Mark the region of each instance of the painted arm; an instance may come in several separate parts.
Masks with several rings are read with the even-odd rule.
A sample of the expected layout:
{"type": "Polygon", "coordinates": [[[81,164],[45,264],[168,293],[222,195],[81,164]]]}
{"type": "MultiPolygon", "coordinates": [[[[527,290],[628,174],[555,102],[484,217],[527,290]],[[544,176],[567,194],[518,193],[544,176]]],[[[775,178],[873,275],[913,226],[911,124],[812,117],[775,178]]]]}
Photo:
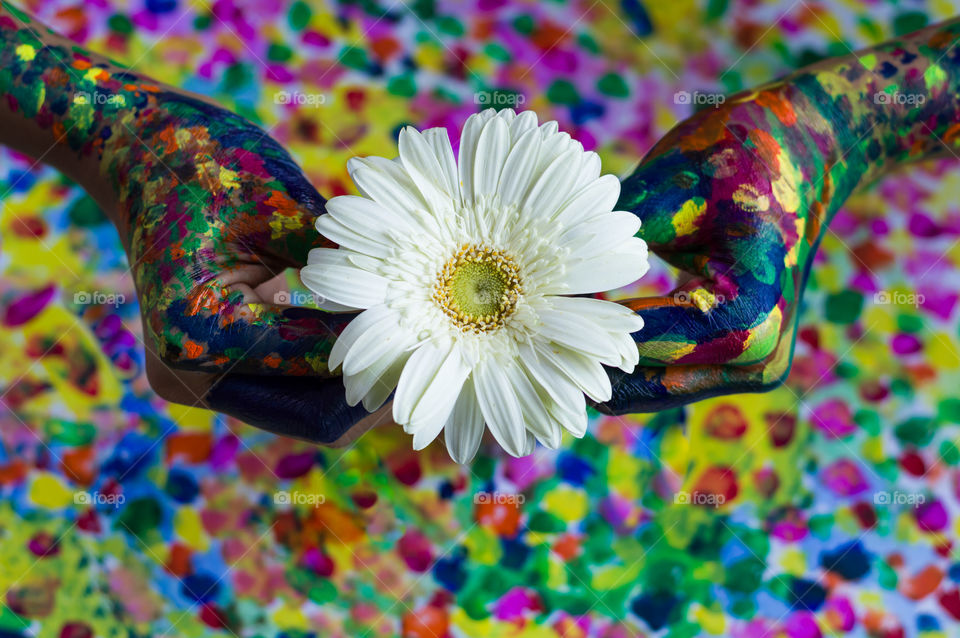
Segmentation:
{"type": "Polygon", "coordinates": [[[636,335],[642,364],[633,375],[614,372],[614,399],[599,408],[610,413],[653,411],[721,394],[769,389],[780,384],[789,372],[797,326],[797,313],[815,251],[836,212],[853,192],[906,163],[954,153],[960,141],[960,18],[845,57],[828,59],[768,85],[736,95],[717,108],[707,108],[677,126],[662,139],[624,183],[618,208],[634,211],[643,221],[640,233],[655,253],[687,273],[691,279],[671,295],[626,302],[643,316],[647,325],[636,335]]]}
{"type": "MultiPolygon", "coordinates": [[[[340,380],[327,381],[326,354],[347,317],[261,303],[255,287],[287,266],[304,264],[306,252],[321,242],[312,225],[324,204],[285,151],[255,125],[204,100],[123,70],[72,45],[5,4],[0,17],[0,119],[5,143],[51,163],[83,185],[112,217],[128,250],[142,307],[147,345],[162,363],[150,378],[155,387],[194,370],[205,389],[217,375],[223,375],[206,404],[276,432],[327,441],[336,439],[364,414],[344,408],[340,380]]],[[[648,324],[637,336],[644,366],[631,376],[614,373],[615,398],[600,408],[611,412],[652,411],[718,394],[765,389],[778,384],[788,372],[796,325],[796,311],[816,245],[838,207],[854,190],[902,162],[943,154],[957,136],[956,22],[935,27],[849,58],[832,59],[692,117],[669,133],[625,182],[620,207],[635,211],[644,220],[643,236],[660,256],[689,272],[694,278],[673,296],[630,301],[648,324]]]]}
{"type": "Polygon", "coordinates": [[[261,128],[203,98],[163,85],[83,50],[5,2],[0,5],[0,142],[55,166],[84,187],[97,201],[116,226],[128,256],[142,314],[150,384],[167,400],[205,405],[275,432],[321,442],[334,442],[367,414],[362,408],[347,408],[341,379],[330,376],[325,362],[336,336],[352,316],[266,303],[256,289],[286,268],[303,266],[309,250],[323,243],[313,224],[324,211],[324,202],[286,151],[261,128]]]}

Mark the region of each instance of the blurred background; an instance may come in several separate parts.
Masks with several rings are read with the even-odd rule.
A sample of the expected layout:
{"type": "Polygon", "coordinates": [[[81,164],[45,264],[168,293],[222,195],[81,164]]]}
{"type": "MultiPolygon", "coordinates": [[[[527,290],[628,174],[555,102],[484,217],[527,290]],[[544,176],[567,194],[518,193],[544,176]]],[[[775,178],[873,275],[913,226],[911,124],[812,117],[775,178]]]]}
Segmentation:
{"type": "MultiPolygon", "coordinates": [[[[328,450],[273,436],[210,412],[164,403],[146,385],[136,296],[120,242],[95,204],[64,177],[22,155],[0,152],[0,636],[382,636],[679,637],[956,636],[960,622],[960,396],[960,244],[960,161],[946,160],[903,171],[849,201],[824,239],[805,299],[793,371],[786,386],[768,394],[721,398],[653,415],[593,417],[587,437],[521,460],[485,446],[471,467],[453,465],[441,443],[417,454],[399,428],[374,430],[346,450],[328,450]]],[[[605,171],[625,175],[666,130],[714,96],[765,82],[826,56],[840,55],[960,14],[960,1],[670,0],[418,0],[414,2],[265,0],[19,0],[16,4],[75,41],[160,80],[211,96],[265,127],[290,150],[326,197],[352,192],[344,163],[354,155],[396,156],[396,133],[403,125],[459,127],[469,114],[489,106],[533,109],[602,155],[605,171]]],[[[674,273],[657,264],[628,295],[668,292],[674,273]]],[[[311,300],[291,272],[289,296],[294,304],[311,300]]]]}

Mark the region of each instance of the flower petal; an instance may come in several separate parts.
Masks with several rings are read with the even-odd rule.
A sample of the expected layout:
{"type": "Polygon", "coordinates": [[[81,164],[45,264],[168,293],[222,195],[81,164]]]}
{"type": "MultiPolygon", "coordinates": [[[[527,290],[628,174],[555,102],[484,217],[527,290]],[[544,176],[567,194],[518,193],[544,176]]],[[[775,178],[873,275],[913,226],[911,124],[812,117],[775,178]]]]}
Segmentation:
{"type": "MultiPolygon", "coordinates": [[[[354,406],[369,395],[376,384],[384,383],[381,380],[390,368],[400,362],[404,362],[409,356],[408,349],[413,342],[411,336],[405,335],[403,337],[395,338],[384,344],[377,351],[377,359],[358,373],[344,376],[344,383],[346,390],[347,405],[354,406]]],[[[393,384],[386,388],[387,393],[392,392],[395,387],[396,379],[393,384]]]]}
{"type": "Polygon", "coordinates": [[[610,212],[618,201],[620,193],[620,182],[614,175],[605,175],[593,181],[582,187],[571,196],[555,214],[553,221],[563,227],[571,227],[583,222],[590,220],[599,215],[610,212]]]}
{"type": "Polygon", "coordinates": [[[516,392],[522,410],[525,427],[542,443],[550,449],[555,449],[559,446],[562,434],[559,426],[550,415],[536,387],[527,376],[522,368],[513,361],[503,369],[516,392]]]}
{"type": "Polygon", "coordinates": [[[537,117],[535,112],[531,111],[523,111],[512,121],[510,126],[511,130],[511,136],[512,140],[516,141],[526,133],[531,130],[537,130],[537,117]]]}
{"type": "Polygon", "coordinates": [[[601,402],[608,401],[612,394],[612,390],[609,378],[600,363],[593,359],[563,346],[539,341],[533,344],[535,349],[545,362],[551,364],[556,371],[566,376],[594,401],[601,402]]]}
{"type": "Polygon", "coordinates": [[[541,137],[536,129],[530,129],[517,140],[506,159],[500,181],[499,194],[501,202],[505,205],[522,205],[527,193],[531,187],[533,174],[537,164],[541,142],[541,137]]]}
{"type": "Polygon", "coordinates": [[[377,362],[385,351],[389,351],[399,343],[403,347],[409,346],[412,340],[406,332],[400,326],[400,315],[395,311],[391,310],[389,314],[385,314],[381,320],[371,325],[363,334],[358,336],[350,345],[349,350],[343,360],[343,375],[348,376],[355,375],[377,362]]]}
{"type": "Polygon", "coordinates": [[[535,383],[545,390],[555,404],[570,412],[585,412],[586,405],[583,391],[553,364],[537,354],[536,350],[528,344],[522,344],[519,349],[520,353],[519,359],[535,383]]]}
{"type": "Polygon", "coordinates": [[[401,162],[376,156],[362,158],[358,157],[350,159],[347,164],[349,173],[361,194],[388,208],[401,210],[409,213],[426,207],[425,200],[401,162]]]}
{"type": "Polygon", "coordinates": [[[340,367],[346,356],[357,340],[370,329],[394,316],[394,312],[384,304],[379,304],[368,309],[361,313],[344,328],[334,344],[328,357],[328,369],[332,371],[340,367]]]}
{"type": "Polygon", "coordinates": [[[561,427],[569,432],[576,438],[582,438],[585,434],[587,430],[588,420],[586,410],[584,409],[577,411],[571,410],[567,410],[562,406],[556,403],[547,404],[548,409],[553,417],[561,427]]]}
{"type": "Polygon", "coordinates": [[[618,248],[622,243],[636,234],[640,228],[640,219],[632,213],[621,211],[615,211],[594,217],[588,223],[581,223],[567,229],[558,241],[560,245],[570,248],[568,258],[574,260],[599,254],[618,248]]]}
{"type": "Polygon", "coordinates": [[[316,305],[319,309],[333,313],[352,312],[363,309],[357,307],[340,304],[326,299],[317,295],[316,305]]]}
{"type": "Polygon", "coordinates": [[[397,235],[410,235],[414,228],[404,217],[368,198],[348,195],[331,198],[326,204],[326,209],[329,215],[345,226],[356,232],[389,246],[395,245],[397,235]]]}
{"type": "Polygon", "coordinates": [[[409,432],[419,429],[436,427],[438,432],[450,413],[469,370],[462,358],[459,348],[453,344],[438,345],[435,341],[428,341],[417,348],[410,357],[400,377],[393,407],[394,420],[409,432]]]}
{"type": "Polygon", "coordinates": [[[523,424],[523,416],[518,399],[502,367],[495,362],[492,357],[481,361],[475,369],[474,375],[477,398],[485,420],[494,437],[505,451],[516,457],[521,456],[527,446],[526,430],[523,424]]]}
{"type": "Polygon", "coordinates": [[[463,383],[471,371],[462,358],[459,347],[454,345],[433,381],[429,385],[413,411],[409,426],[404,427],[414,434],[414,449],[421,449],[434,440],[452,413],[458,397],[463,392],[463,383]]]}
{"type": "Polygon", "coordinates": [[[392,246],[372,238],[363,236],[330,215],[321,215],[316,222],[316,228],[323,236],[344,248],[377,258],[384,259],[391,254],[392,246]]]}
{"type": "Polygon", "coordinates": [[[478,138],[473,174],[474,199],[483,196],[491,197],[496,193],[507,155],[510,150],[510,144],[509,127],[502,118],[493,118],[485,125],[478,138]]]}
{"type": "Polygon", "coordinates": [[[543,172],[532,186],[525,200],[524,206],[527,210],[534,211],[537,216],[549,218],[554,217],[572,193],[572,187],[576,180],[577,152],[572,150],[558,156],[543,172]]]}
{"type": "Polygon", "coordinates": [[[633,333],[643,328],[643,320],[641,316],[624,305],[615,302],[598,299],[581,297],[558,297],[549,297],[549,302],[557,308],[576,315],[587,317],[605,330],[617,332],[633,333]]]}
{"type": "Polygon", "coordinates": [[[544,293],[573,294],[583,294],[609,291],[628,285],[642,277],[649,268],[646,243],[640,238],[631,238],[619,246],[616,252],[602,254],[567,265],[566,273],[552,285],[544,288],[544,293]]]}
{"type": "Polygon", "coordinates": [[[464,384],[450,417],[444,427],[444,437],[449,454],[454,461],[460,464],[469,463],[475,455],[480,444],[484,430],[484,419],[478,402],[472,377],[468,377],[464,384]]]}
{"type": "Polygon", "coordinates": [[[553,136],[557,134],[559,130],[559,126],[557,121],[551,120],[540,125],[539,129],[545,140],[548,137],[553,136]]]}
{"type": "Polygon", "coordinates": [[[374,412],[380,408],[397,386],[400,377],[407,361],[410,355],[410,351],[405,351],[378,379],[363,398],[363,406],[369,412],[374,412]]]}
{"type": "Polygon", "coordinates": [[[421,133],[411,126],[407,126],[402,129],[399,136],[399,147],[400,157],[404,167],[433,211],[438,214],[452,210],[454,206],[453,197],[444,181],[443,172],[440,162],[433,149],[421,133]]]}
{"type": "Polygon", "coordinates": [[[474,189],[474,166],[477,156],[477,147],[479,138],[485,123],[496,114],[493,109],[488,109],[476,114],[472,115],[467,119],[460,136],[458,156],[458,169],[462,200],[465,205],[473,203],[475,198],[474,189]]]}
{"type": "Polygon", "coordinates": [[[610,365],[615,365],[621,359],[617,345],[608,332],[601,329],[590,317],[572,313],[553,307],[545,307],[538,310],[538,314],[542,323],[539,334],[553,343],[559,344],[610,365]]]}
{"type": "Polygon", "coordinates": [[[581,157],[581,164],[574,187],[575,192],[600,177],[601,167],[601,162],[598,154],[592,151],[584,153],[581,157]]]}
{"type": "Polygon", "coordinates": [[[308,265],[301,269],[300,274],[302,282],[315,293],[332,302],[355,308],[370,308],[382,303],[386,297],[388,282],[385,278],[355,267],[308,265]]]}
{"type": "Polygon", "coordinates": [[[442,181],[445,191],[455,203],[459,204],[461,200],[458,171],[455,156],[454,156],[447,129],[443,127],[434,127],[423,132],[423,136],[430,146],[440,165],[442,181]]]}

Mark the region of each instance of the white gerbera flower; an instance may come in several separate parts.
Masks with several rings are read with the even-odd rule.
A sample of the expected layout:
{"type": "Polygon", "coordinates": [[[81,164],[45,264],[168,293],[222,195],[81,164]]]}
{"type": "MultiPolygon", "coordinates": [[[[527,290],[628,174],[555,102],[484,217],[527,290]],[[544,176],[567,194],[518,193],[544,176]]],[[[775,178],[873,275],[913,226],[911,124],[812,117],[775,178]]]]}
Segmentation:
{"type": "Polygon", "coordinates": [[[329,200],[316,228],[340,247],[314,249],[301,273],[304,284],[328,301],[327,310],[366,309],[343,330],[329,356],[331,371],[342,365],[348,403],[376,411],[394,390],[393,419],[413,436],[414,449],[423,449],[444,429],[447,448],[456,462],[465,463],[474,457],[486,423],[501,446],[514,457],[532,453],[535,439],[551,449],[559,446],[563,428],[581,438],[587,423],[584,393],[599,403],[611,398],[611,385],[601,363],[631,372],[638,361],[638,350],[630,334],[643,327],[643,319],[619,304],[591,298],[561,296],[606,291],[636,281],[648,268],[646,243],[635,237],[641,222],[630,212],[612,211],[620,192],[619,179],[600,175],[600,159],[551,122],[539,126],[534,113],[490,110],[469,117],[462,132],[458,162],[443,127],[420,132],[408,126],[399,134],[399,159],[353,158],[347,167],[362,196],[340,196],[329,200]]]}

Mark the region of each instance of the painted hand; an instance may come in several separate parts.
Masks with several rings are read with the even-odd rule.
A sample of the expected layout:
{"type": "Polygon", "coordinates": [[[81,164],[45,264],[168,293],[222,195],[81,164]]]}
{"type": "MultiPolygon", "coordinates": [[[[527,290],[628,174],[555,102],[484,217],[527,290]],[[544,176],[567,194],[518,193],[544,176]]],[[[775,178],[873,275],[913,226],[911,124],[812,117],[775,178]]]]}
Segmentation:
{"type": "MultiPolygon", "coordinates": [[[[615,413],[657,410],[719,394],[762,390],[778,385],[788,371],[798,306],[823,207],[817,199],[802,202],[797,187],[801,172],[781,151],[780,143],[769,132],[750,124],[749,110],[764,114],[757,104],[732,104],[700,113],[671,131],[623,184],[619,208],[634,211],[644,222],[640,232],[653,252],[682,271],[682,285],[665,297],[633,299],[624,303],[644,316],[645,328],[637,334],[641,365],[633,374],[613,373],[614,397],[600,409],[615,413]]],[[[829,198],[829,184],[825,184],[822,195],[829,198]]]]}
{"type": "Polygon", "coordinates": [[[667,134],[623,184],[619,208],[634,211],[643,221],[640,234],[656,254],[683,271],[685,282],[670,296],[626,302],[644,317],[646,325],[636,336],[642,364],[631,376],[615,372],[613,399],[599,408],[612,413],[653,411],[717,395],[769,389],[781,383],[789,371],[796,331],[798,309],[816,248],[836,212],[853,192],[908,162],[950,155],[960,142],[960,48],[960,20],[953,20],[842,58],[827,59],[770,85],[731,97],[719,107],[702,110],[667,134]]]}
{"type": "Polygon", "coordinates": [[[346,406],[342,380],[327,373],[326,358],[337,336],[352,316],[283,305],[288,300],[276,294],[276,278],[287,268],[305,265],[308,251],[323,242],[313,226],[325,203],[284,149],[263,130],[235,114],[179,92],[160,92],[148,96],[153,108],[143,109],[132,123],[116,120],[101,150],[105,171],[114,178],[121,222],[140,302],[147,346],[156,355],[147,369],[152,386],[174,399],[189,402],[192,380],[184,383],[184,370],[198,373],[214,384],[206,398],[207,405],[270,431],[324,443],[354,438],[364,427],[344,434],[368,415],[363,409],[346,406]]]}
{"type": "Polygon", "coordinates": [[[3,1],[0,11],[0,142],[50,162],[82,184],[101,205],[119,230],[131,264],[143,320],[149,381],[162,396],[172,401],[208,406],[273,432],[324,443],[345,443],[381,417],[346,405],[342,380],[329,374],[325,361],[337,334],[350,319],[313,309],[282,307],[269,291],[269,282],[289,267],[302,267],[311,248],[322,244],[313,222],[324,212],[324,201],[283,148],[256,125],[213,104],[114,65],[101,56],[84,51],[3,1]]]}

